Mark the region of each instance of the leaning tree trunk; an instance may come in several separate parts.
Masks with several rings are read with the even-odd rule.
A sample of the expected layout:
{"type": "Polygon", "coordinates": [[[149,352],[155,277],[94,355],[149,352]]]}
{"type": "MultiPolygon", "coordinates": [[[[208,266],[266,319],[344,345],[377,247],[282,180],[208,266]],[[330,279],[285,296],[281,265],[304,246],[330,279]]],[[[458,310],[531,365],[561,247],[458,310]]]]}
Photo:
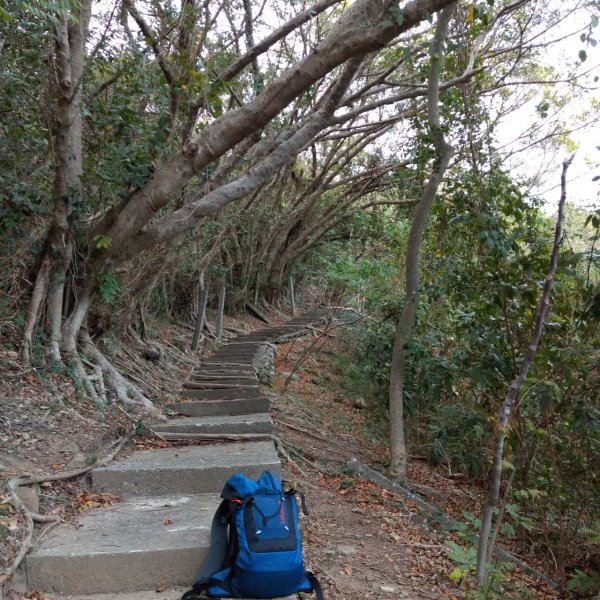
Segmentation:
{"type": "Polygon", "coordinates": [[[432,205],[453,153],[451,146],[445,141],[440,124],[439,105],[439,84],[443,61],[443,48],[450,20],[454,12],[455,3],[442,11],[439,16],[433,42],[428,81],[428,125],[437,155],[432,172],[424,190],[411,225],[406,253],[406,275],[404,307],[399,319],[395,336],[390,376],[389,395],[390,435],[390,455],[389,474],[392,479],[403,481],[406,477],[407,455],[405,442],[403,401],[406,355],[405,345],[410,338],[415,320],[419,299],[419,256],[424,231],[432,205]]]}
{"type": "Polygon", "coordinates": [[[561,181],[561,195],[558,210],[553,247],[550,259],[550,264],[540,300],[530,343],[519,373],[513,382],[505,398],[500,411],[494,451],[494,457],[491,480],[483,512],[479,538],[476,571],[476,579],[479,586],[485,582],[487,576],[486,565],[492,554],[494,540],[489,541],[494,511],[498,502],[501,484],[504,459],[504,443],[513,409],[522,385],[526,378],[538,349],[543,331],[545,319],[550,307],[550,298],[558,263],[558,258],[563,236],[564,207],[566,200],[566,179],[567,171],[573,159],[573,155],[567,160],[563,162],[561,181]]]}

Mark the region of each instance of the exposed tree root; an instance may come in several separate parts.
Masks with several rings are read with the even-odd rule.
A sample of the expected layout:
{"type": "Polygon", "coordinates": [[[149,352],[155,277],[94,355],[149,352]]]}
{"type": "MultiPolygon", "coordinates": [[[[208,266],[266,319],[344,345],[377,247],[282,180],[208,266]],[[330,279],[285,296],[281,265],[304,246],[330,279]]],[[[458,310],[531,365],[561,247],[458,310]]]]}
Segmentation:
{"type": "Polygon", "coordinates": [[[68,364],[72,367],[76,380],[83,388],[84,395],[98,405],[102,405],[102,400],[98,394],[92,380],[88,374],[79,355],[75,352],[69,354],[68,364]]]}
{"type": "Polygon", "coordinates": [[[96,364],[90,363],[89,361],[82,359],[82,362],[87,365],[94,370],[94,376],[88,376],[88,380],[95,382],[97,387],[98,396],[102,404],[104,405],[108,404],[107,390],[104,384],[104,379],[103,372],[100,366],[96,364]]]}
{"type": "MultiPolygon", "coordinates": [[[[98,464],[72,471],[24,478],[12,478],[7,483],[7,487],[10,497],[10,502],[17,511],[23,514],[26,520],[26,531],[18,553],[12,564],[0,578],[0,586],[6,584],[12,577],[29,551],[34,547],[33,541],[34,523],[48,523],[49,525],[37,539],[41,539],[46,532],[61,521],[61,517],[54,515],[44,515],[30,511],[23,503],[18,495],[19,487],[48,482],[71,479],[86,474],[98,466],[104,466],[112,461],[131,438],[133,432],[117,441],[115,449],[98,464]]],[[[0,589],[0,593],[4,590],[0,589]]]]}
{"type": "Polygon", "coordinates": [[[292,466],[302,475],[306,478],[308,478],[308,474],[292,459],[286,450],[284,445],[279,438],[275,436],[274,439],[275,444],[278,451],[283,457],[286,461],[287,464],[292,466]]]}
{"type": "MultiPolygon", "coordinates": [[[[323,468],[315,462],[307,458],[303,455],[301,451],[294,447],[279,440],[279,447],[287,450],[289,454],[293,454],[295,456],[300,460],[321,474],[328,476],[332,474],[332,473],[323,468]]],[[[339,461],[334,461],[335,462],[341,462],[339,461]]]]}
{"type": "Polygon", "coordinates": [[[81,337],[84,350],[89,354],[95,364],[99,366],[102,370],[110,387],[115,394],[118,402],[125,406],[133,407],[137,412],[141,412],[155,419],[164,420],[165,418],[150,399],[145,396],[139,388],[128,381],[126,379],[98,349],[92,341],[88,334],[84,332],[81,337]]]}

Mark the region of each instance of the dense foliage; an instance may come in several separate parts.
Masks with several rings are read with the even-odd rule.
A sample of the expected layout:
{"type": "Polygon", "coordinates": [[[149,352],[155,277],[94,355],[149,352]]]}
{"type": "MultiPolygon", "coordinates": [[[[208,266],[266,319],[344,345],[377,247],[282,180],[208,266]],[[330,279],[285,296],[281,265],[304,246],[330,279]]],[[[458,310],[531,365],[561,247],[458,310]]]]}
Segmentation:
{"type": "MultiPolygon", "coordinates": [[[[443,465],[451,473],[461,473],[485,482],[488,471],[495,416],[519,368],[529,341],[541,286],[547,271],[553,231],[552,219],[544,215],[538,203],[524,196],[505,173],[497,171],[480,176],[472,172],[450,178],[430,226],[423,261],[423,294],[416,333],[408,348],[410,360],[405,397],[408,413],[408,430],[411,452],[443,465]]],[[[516,472],[508,497],[533,524],[518,530],[523,543],[542,542],[561,577],[583,565],[598,572],[600,558],[592,534],[600,518],[600,464],[597,458],[600,443],[599,366],[599,265],[594,243],[598,234],[597,220],[578,209],[571,209],[571,224],[562,247],[549,318],[540,350],[523,388],[508,440],[507,470],[516,472]]],[[[390,350],[401,283],[397,271],[408,214],[380,218],[387,228],[386,245],[377,237],[371,252],[359,251],[354,260],[346,257],[330,267],[328,279],[333,287],[344,281],[345,297],[360,302],[360,308],[372,316],[352,331],[349,346],[357,348],[352,364],[345,368],[349,391],[369,399],[372,422],[385,425],[390,350]]]]}

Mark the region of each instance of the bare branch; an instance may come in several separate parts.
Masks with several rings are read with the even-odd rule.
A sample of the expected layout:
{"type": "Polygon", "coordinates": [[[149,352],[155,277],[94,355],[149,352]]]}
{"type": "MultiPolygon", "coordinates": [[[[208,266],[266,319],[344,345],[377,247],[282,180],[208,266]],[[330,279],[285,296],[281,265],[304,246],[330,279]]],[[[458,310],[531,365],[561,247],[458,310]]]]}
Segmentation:
{"type": "Polygon", "coordinates": [[[548,273],[546,277],[538,308],[531,340],[519,373],[508,391],[500,412],[491,481],[483,514],[479,539],[476,576],[478,584],[482,584],[486,578],[486,565],[488,557],[493,554],[493,548],[488,547],[488,540],[491,529],[493,513],[498,501],[502,476],[504,452],[504,441],[513,408],[521,387],[525,380],[532,364],[540,342],[544,326],[545,319],[549,309],[551,293],[558,262],[558,256],[563,236],[564,207],[566,200],[566,173],[575,155],[564,161],[561,176],[561,194],[558,209],[554,240],[548,273]]]}

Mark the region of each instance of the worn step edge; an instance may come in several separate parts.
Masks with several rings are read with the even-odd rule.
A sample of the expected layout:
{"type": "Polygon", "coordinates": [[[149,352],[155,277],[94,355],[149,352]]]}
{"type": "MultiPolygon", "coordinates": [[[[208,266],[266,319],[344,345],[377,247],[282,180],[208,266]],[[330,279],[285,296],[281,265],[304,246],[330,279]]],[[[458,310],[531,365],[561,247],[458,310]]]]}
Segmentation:
{"type": "MultiPolygon", "coordinates": [[[[241,387],[197,390],[191,389],[182,389],[180,393],[183,397],[208,400],[230,400],[246,398],[248,399],[255,398],[259,398],[261,395],[261,391],[259,386],[247,386],[241,387]]],[[[262,412],[257,410],[252,412],[262,412]]]]}
{"type": "Polygon", "coordinates": [[[150,498],[140,498],[106,508],[94,510],[78,518],[74,525],[65,525],[53,531],[43,543],[27,559],[27,588],[65,594],[82,594],[132,591],[145,589],[189,585],[207,552],[210,541],[210,525],[219,501],[216,493],[184,496],[165,496],[150,498]]]}
{"type": "Polygon", "coordinates": [[[187,381],[195,381],[220,382],[220,383],[227,382],[233,382],[237,383],[242,382],[247,383],[247,385],[257,385],[258,380],[256,374],[239,375],[231,374],[211,374],[191,373],[187,381]]]}
{"type": "MultiPolygon", "coordinates": [[[[190,584],[186,587],[181,587],[160,591],[156,589],[123,593],[98,594],[90,595],[70,595],[66,596],[52,594],[52,600],[180,600],[183,594],[190,589],[190,584]]],[[[289,596],[272,599],[273,600],[298,600],[298,595],[289,596]]],[[[251,600],[249,599],[240,599],[243,600],[251,600]]]]}
{"type": "Polygon", "coordinates": [[[244,398],[233,398],[221,399],[203,398],[200,390],[195,391],[191,390],[183,394],[191,400],[185,400],[167,405],[168,409],[180,415],[202,417],[207,416],[236,415],[240,415],[264,412],[268,412],[270,405],[268,398],[259,396],[244,398]]]}
{"type": "Polygon", "coordinates": [[[242,443],[233,442],[223,445],[190,446],[142,451],[137,451],[126,459],[93,470],[91,474],[93,491],[115,493],[124,497],[163,495],[172,494],[197,494],[220,491],[228,478],[239,471],[257,479],[264,470],[278,470],[282,467],[272,441],[251,441],[242,443]]]}
{"type": "Polygon", "coordinates": [[[233,434],[240,433],[271,433],[273,429],[273,424],[270,416],[265,413],[254,413],[246,415],[233,415],[198,417],[185,417],[171,420],[165,423],[158,423],[151,428],[158,434],[167,433],[229,433],[233,434]]]}
{"type": "Polygon", "coordinates": [[[229,382],[199,381],[189,380],[184,382],[182,387],[186,390],[218,390],[237,389],[244,388],[257,382],[255,380],[249,381],[229,382]]]}

